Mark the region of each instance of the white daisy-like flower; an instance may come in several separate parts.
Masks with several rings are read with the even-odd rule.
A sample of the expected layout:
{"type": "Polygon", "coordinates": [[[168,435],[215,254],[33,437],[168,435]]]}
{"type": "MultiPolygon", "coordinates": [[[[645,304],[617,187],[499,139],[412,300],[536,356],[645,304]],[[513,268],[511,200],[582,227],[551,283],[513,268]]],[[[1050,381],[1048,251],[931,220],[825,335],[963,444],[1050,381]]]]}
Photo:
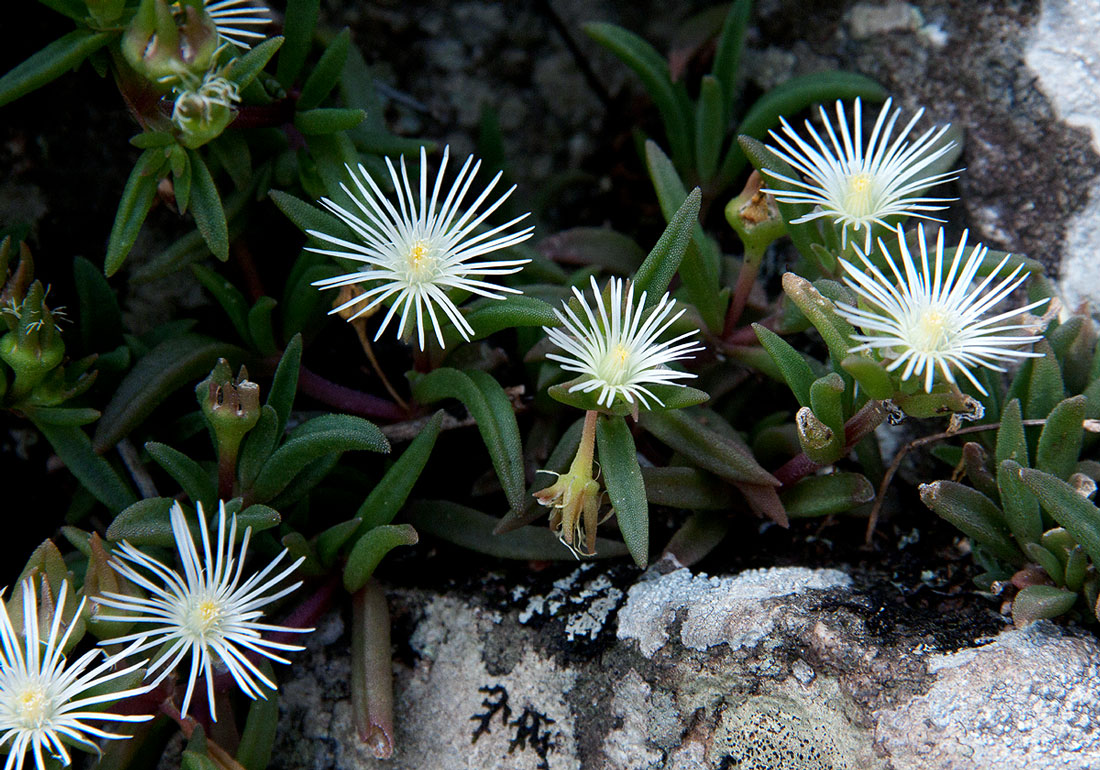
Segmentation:
{"type": "MultiPolygon", "coordinates": [[[[144,661],[127,667],[116,667],[121,656],[106,656],[101,648],[92,649],[70,664],[62,654],[76,624],[72,622],[62,631],[64,609],[68,595],[68,583],[62,582],[46,638],[42,638],[37,612],[38,604],[32,577],[21,584],[23,617],[22,640],[15,630],[6,606],[0,612],[0,747],[6,747],[7,753],[4,770],[21,770],[30,752],[38,770],[45,770],[48,757],[54,757],[66,766],[71,764],[70,745],[98,753],[94,739],[125,739],[130,736],[113,733],[87,723],[92,720],[112,722],[139,722],[151,719],[149,715],[120,715],[100,710],[103,704],[145,693],[149,687],[120,690],[102,689],[144,665],[144,661]]],[[[85,607],[82,599],[73,618],[79,617],[85,607]]]]}
{"type": "Polygon", "coordinates": [[[266,26],[272,22],[271,12],[266,6],[254,3],[250,0],[204,0],[205,10],[214,23],[220,37],[246,50],[251,48],[251,42],[268,37],[265,33],[257,31],[257,28],[266,26]]]}
{"type": "Polygon", "coordinates": [[[568,390],[587,393],[598,390],[597,403],[609,408],[619,396],[632,405],[637,400],[648,410],[650,399],[663,406],[663,402],[645,386],[650,385],[685,385],[677,380],[693,378],[697,375],[668,368],[670,362],[690,358],[703,347],[688,339],[697,332],[690,331],[660,343],[659,338],[686,310],[675,311],[675,301],[666,293],[651,311],[645,311],[647,293],[643,292],[635,305],[633,283],[629,284],[624,303],[622,279],[610,278],[609,301],[606,305],[594,277],[590,277],[596,308],[595,313],[583,294],[574,286],[573,292],[584,312],[583,320],[563,301],[564,312],[554,310],[565,329],[544,327],[551,341],[568,355],[547,354],[547,358],[559,362],[564,370],[581,374],[581,379],[568,390]]]}
{"type": "Polygon", "coordinates": [[[530,238],[534,226],[511,232],[513,226],[527,217],[526,213],[498,226],[478,231],[511,194],[515,185],[479,213],[501,176],[500,172],[463,212],[462,204],[482,163],[469,156],[440,203],[449,147],[445,152],[429,198],[426,151],[421,147],[419,187],[415,193],[402,155],[399,174],[389,157],[386,162],[397,197],[397,207],[385,195],[361,164],[357,174],[348,167],[356,191],[340,184],[366,220],[324,197],[320,202],[358,235],[362,243],[353,243],[313,229],[308,234],[340,248],[336,250],[310,248],[314,252],[366,263],[361,271],[315,282],[314,287],[331,288],[366,282],[379,282],[376,286],[331,310],[337,314],[359,303],[367,303],[347,320],[352,320],[388,301],[390,306],[376,334],[376,341],[399,311],[398,336],[402,337],[412,314],[421,351],[425,344],[425,328],[429,320],[440,346],[445,346],[437,307],[468,341],[473,330],[447,292],[451,290],[504,300],[502,292],[520,294],[519,290],[486,282],[483,277],[517,273],[530,259],[474,261],[479,257],[517,244],[530,238]]]}
{"type": "Polygon", "coordinates": [[[904,366],[902,378],[923,377],[925,391],[930,392],[938,375],[954,384],[956,369],[984,396],[987,392],[970,371],[976,366],[1004,372],[1003,362],[1040,355],[1017,348],[1042,338],[1033,334],[1012,334],[1032,327],[1025,323],[1004,323],[1046,303],[1046,299],[994,315],[986,314],[1018,288],[1028,276],[1021,263],[1001,277],[1010,257],[1006,255],[990,273],[974,286],[980,268],[988,250],[980,242],[967,251],[968,231],[964,231],[945,270],[944,231],[939,228],[931,258],[922,225],[918,229],[919,265],[911,252],[900,224],[896,230],[901,269],[880,238],[879,251],[891,269],[889,278],[857,247],[862,267],[841,258],[845,283],[860,297],[863,308],[837,302],[841,316],[866,333],[852,335],[859,344],[849,350],[853,353],[875,350],[891,361],[887,367],[890,372],[904,366]]]}
{"type": "Polygon", "coordinates": [[[814,144],[799,136],[785,119],[781,118],[782,132],[769,131],[774,144],[766,147],[801,174],[805,179],[794,178],[765,169],[763,174],[801,188],[797,191],[764,189],[782,202],[815,205],[811,212],[792,221],[796,224],[825,217],[842,227],[842,245],[847,245],[848,231],[864,231],[864,251],[870,250],[873,223],[889,227],[888,218],[904,215],[942,222],[929,213],[944,209],[953,198],[928,197],[921,194],[929,186],[957,179],[962,170],[928,174],[928,167],[955,147],[955,141],[940,142],[951,125],[931,128],[910,142],[908,138],[925,110],[920,109],[891,142],[901,109],[891,111],[892,99],[887,99],[880,112],[865,147],[863,140],[861,99],[856,98],[851,129],[841,100],[836,102],[836,114],[839,137],[823,106],[819,108],[828,143],[808,120],[804,125],[814,144]]]}
{"type": "Polygon", "coordinates": [[[160,648],[146,674],[155,687],[189,654],[191,658],[186,690],[180,716],[186,716],[198,676],[204,675],[211,716],[216,722],[214,691],[214,668],[225,668],[247,696],[265,698],[261,685],[273,690],[277,687],[248,657],[251,652],[281,663],[290,663],[274,651],[296,651],[303,647],[263,639],[262,632],[305,632],[309,630],[260,623],[262,608],[299,588],[300,581],[268,594],[304,560],[299,559],[275,572],[287,553],[285,549],[267,566],[242,581],[244,561],[252,528],[245,529],[239,553],[234,555],[237,527],[236,516],[227,517],[224,504],[220,502],[216,549],[212,550],[210,536],[201,504],[196,505],[202,544],[202,556],[198,552],[181,506],[175,503],[169,516],[183,570],[183,575],[124,541],[119,548],[120,558],[110,563],[117,572],[148,592],[148,599],[107,592],[96,600],[102,605],[133,614],[100,617],[104,620],[135,623],[148,628],[102,643],[107,644],[135,644],[129,654],[160,648]]]}

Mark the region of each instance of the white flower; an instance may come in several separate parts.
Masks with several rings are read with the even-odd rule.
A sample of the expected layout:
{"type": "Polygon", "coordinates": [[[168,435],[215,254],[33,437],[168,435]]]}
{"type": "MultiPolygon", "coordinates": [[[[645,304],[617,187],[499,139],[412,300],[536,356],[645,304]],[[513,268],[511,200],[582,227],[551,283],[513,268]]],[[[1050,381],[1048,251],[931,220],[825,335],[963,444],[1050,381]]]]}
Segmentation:
{"type": "Polygon", "coordinates": [[[900,269],[880,238],[878,247],[893,276],[887,277],[857,246],[862,268],[840,259],[846,273],[844,280],[865,303],[862,309],[838,302],[840,314],[867,333],[852,335],[860,343],[848,352],[876,350],[893,361],[886,367],[891,372],[903,366],[902,379],[924,376],[924,389],[930,392],[938,371],[948,382],[955,383],[954,370],[961,372],[981,394],[988,395],[970,369],[981,366],[1003,372],[999,363],[1018,358],[1036,357],[1040,354],[1015,349],[1020,345],[1038,341],[1041,336],[1005,334],[1031,328],[1028,324],[1002,323],[1045,303],[1045,299],[985,318],[989,311],[1018,288],[1027,277],[1021,264],[998,280],[1009,259],[1007,254],[985,278],[973,285],[988,249],[979,243],[966,254],[967,234],[965,230],[945,271],[943,228],[938,231],[931,263],[923,227],[918,227],[919,266],[910,251],[900,224],[896,230],[902,265],[900,269]]]}
{"type": "Polygon", "coordinates": [[[216,549],[212,550],[208,529],[201,504],[196,506],[203,551],[201,558],[178,502],[171,508],[171,523],[184,574],[179,573],[124,541],[120,546],[121,560],[111,560],[112,568],[149,593],[149,599],[110,593],[96,599],[101,604],[133,615],[104,616],[100,619],[147,625],[151,627],[104,643],[136,643],[130,654],[161,647],[145,678],[154,677],[152,687],[164,679],[188,653],[191,657],[187,686],[181,709],[181,717],[187,713],[198,676],[204,674],[211,717],[216,720],[213,677],[215,665],[225,668],[247,696],[265,698],[261,684],[273,690],[277,687],[249,658],[250,651],[281,663],[289,663],[272,650],[299,651],[303,647],[262,639],[261,632],[303,632],[311,630],[283,627],[260,622],[263,607],[299,588],[299,582],[265,595],[298,568],[302,557],[273,575],[286,553],[285,549],[264,568],[241,581],[251,528],[245,530],[239,554],[234,556],[237,522],[233,514],[227,533],[225,504],[220,502],[216,549]]]}
{"type": "Polygon", "coordinates": [[[265,34],[252,28],[266,26],[272,21],[269,9],[261,4],[250,4],[253,0],[204,0],[205,10],[212,20],[220,36],[244,49],[250,49],[249,39],[254,40],[266,38],[265,34]]]}
{"type": "Polygon", "coordinates": [[[644,311],[647,295],[644,291],[635,305],[633,284],[629,284],[624,304],[623,297],[623,280],[610,278],[610,303],[606,306],[594,277],[590,278],[598,316],[578,289],[572,289],[585,314],[584,321],[563,301],[564,313],[554,310],[566,329],[544,327],[551,341],[569,355],[548,354],[547,358],[561,363],[564,370],[579,373],[583,378],[568,390],[588,393],[599,389],[597,403],[609,408],[619,395],[632,405],[636,398],[644,408],[649,408],[647,397],[662,405],[662,401],[645,386],[654,384],[683,386],[678,380],[697,376],[667,368],[666,364],[693,356],[688,355],[704,349],[693,341],[683,341],[695,334],[694,329],[662,343],[657,340],[686,310],[682,309],[673,315],[675,303],[667,292],[650,312],[644,311]]]}
{"type": "MultiPolygon", "coordinates": [[[[42,640],[37,613],[38,605],[32,577],[22,582],[23,640],[16,634],[6,606],[0,613],[0,746],[6,746],[8,754],[3,770],[23,767],[28,752],[33,753],[37,770],[45,770],[47,756],[55,757],[67,766],[72,761],[66,744],[98,753],[93,739],[124,739],[129,737],[88,725],[88,721],[138,722],[152,719],[146,715],[119,715],[99,710],[103,704],[147,692],[148,687],[103,692],[103,687],[135,671],[143,662],[124,668],[115,668],[121,656],[105,656],[103,650],[95,648],[68,665],[62,653],[76,624],[72,621],[63,632],[61,626],[68,593],[68,582],[62,582],[46,639],[42,640]],[[87,695],[94,688],[100,689],[99,694],[87,695]]],[[[73,617],[81,616],[85,604],[82,599],[73,617]]]]}
{"type": "Polygon", "coordinates": [[[817,208],[792,222],[799,223],[825,217],[842,226],[842,245],[846,245],[849,227],[856,232],[864,230],[864,250],[871,250],[872,224],[890,227],[889,218],[905,215],[940,221],[926,212],[943,210],[952,198],[925,197],[920,193],[930,186],[958,178],[960,170],[928,174],[928,167],[955,147],[955,141],[940,143],[950,124],[929,129],[911,142],[906,141],[924,110],[919,110],[891,143],[891,136],[902,110],[891,111],[892,98],[885,101],[865,147],[863,142],[861,101],[855,100],[853,126],[850,130],[842,101],[835,102],[839,138],[823,106],[819,108],[829,143],[825,141],[808,120],[805,125],[815,145],[799,136],[786,120],[781,118],[783,132],[771,131],[770,135],[777,146],[769,145],[768,149],[803,175],[806,181],[765,170],[764,174],[802,189],[796,191],[765,189],[781,202],[814,204],[817,208]]]}
{"type": "Polygon", "coordinates": [[[348,167],[358,194],[341,185],[367,221],[325,198],[320,201],[358,235],[362,243],[353,243],[313,229],[307,232],[341,250],[309,249],[318,253],[365,262],[361,271],[316,282],[312,285],[328,289],[364,282],[381,283],[330,311],[336,314],[360,302],[368,303],[347,320],[361,316],[388,300],[391,305],[376,334],[376,341],[399,311],[398,337],[402,337],[413,308],[420,350],[425,348],[425,310],[441,347],[445,344],[436,311],[437,306],[468,341],[473,330],[446,291],[455,290],[503,300],[502,292],[521,294],[517,289],[487,283],[481,277],[516,273],[530,260],[520,259],[475,262],[475,258],[518,244],[531,236],[534,227],[508,233],[508,229],[529,215],[525,214],[481,232],[476,231],[510,195],[514,186],[479,214],[479,210],[501,177],[499,172],[464,213],[460,207],[481,164],[469,156],[440,204],[440,195],[450,149],[446,149],[429,198],[426,152],[421,147],[419,188],[415,194],[402,156],[399,175],[391,159],[385,159],[397,197],[397,207],[389,201],[361,164],[358,175],[348,167]]]}

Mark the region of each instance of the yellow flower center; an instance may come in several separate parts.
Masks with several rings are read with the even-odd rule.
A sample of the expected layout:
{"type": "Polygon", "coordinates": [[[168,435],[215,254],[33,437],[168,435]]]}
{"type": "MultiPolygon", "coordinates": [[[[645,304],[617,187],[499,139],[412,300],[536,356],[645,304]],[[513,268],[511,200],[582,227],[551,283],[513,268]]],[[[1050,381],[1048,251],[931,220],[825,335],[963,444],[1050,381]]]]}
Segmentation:
{"type": "Polygon", "coordinates": [[[854,218],[861,218],[871,215],[875,211],[874,180],[872,174],[858,173],[849,177],[847,181],[847,188],[843,202],[844,211],[854,218]]]}
{"type": "Polygon", "coordinates": [[[920,315],[911,331],[911,343],[913,348],[919,352],[928,353],[941,352],[949,349],[952,332],[951,316],[937,309],[928,309],[920,315]]]}
{"type": "Polygon", "coordinates": [[[50,703],[44,688],[37,684],[31,684],[20,694],[16,700],[17,719],[25,729],[37,729],[50,718],[50,703]]]}
{"type": "Polygon", "coordinates": [[[204,599],[194,606],[190,613],[189,626],[193,632],[204,636],[218,625],[222,617],[222,611],[220,605],[212,599],[204,599]]]}
{"type": "Polygon", "coordinates": [[[435,272],[436,260],[432,254],[429,245],[422,241],[418,241],[413,244],[407,258],[407,274],[410,281],[421,282],[431,279],[435,272]]]}
{"type": "Polygon", "coordinates": [[[599,377],[611,385],[617,385],[622,383],[627,373],[629,360],[632,351],[627,347],[619,343],[605,356],[599,369],[599,377]]]}

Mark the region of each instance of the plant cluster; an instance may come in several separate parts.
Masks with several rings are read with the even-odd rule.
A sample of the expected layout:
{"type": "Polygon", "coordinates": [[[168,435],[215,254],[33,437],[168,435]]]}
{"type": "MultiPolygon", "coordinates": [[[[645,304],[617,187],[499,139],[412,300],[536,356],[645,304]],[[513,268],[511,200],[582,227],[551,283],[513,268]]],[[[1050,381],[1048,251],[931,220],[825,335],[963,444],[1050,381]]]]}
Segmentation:
{"type": "Polygon", "coordinates": [[[1016,622],[1071,612],[1093,617],[1100,592],[1100,513],[1090,499],[1100,478],[1093,437],[1100,414],[1100,350],[1091,318],[1058,319],[1057,303],[1038,263],[948,235],[935,218],[950,202],[942,187],[960,176],[961,132],[896,108],[876,82],[849,72],[796,77],[746,106],[736,90],[750,1],[704,16],[715,44],[699,82],[674,79],[666,59],[638,35],[604,23],[585,30],[638,74],[661,118],[663,137],[636,137],[666,226],[648,252],[628,234],[579,227],[548,235],[508,187],[489,116],[484,160],[451,161],[449,149],[390,133],[372,74],[349,32],[319,27],[319,0],[288,0],[283,18],[256,0],[40,0],[76,27],[0,78],[1,106],[85,63],[114,80],[140,131],[129,140],[141,152],[124,188],[101,266],[77,257],[73,317],[48,307],[29,246],[10,234],[1,247],[0,405],[39,430],[76,481],[64,528],[32,554],[0,612],[0,739],[9,767],[69,765],[71,747],[100,753],[100,767],[150,767],[176,725],[187,738],[184,767],[261,770],[269,763],[278,711],[275,662],[288,663],[307,630],[344,595],[352,610],[352,696],[359,735],[380,758],[394,751],[389,613],[376,570],[390,551],[429,535],[492,557],[526,560],[623,557],[645,568],[655,553],[692,565],[721,542],[739,508],[785,527],[791,518],[868,514],[872,531],[899,463],[885,464],[876,432],[886,421],[950,420],[936,450],[963,477],[922,485],[919,498],[969,537],[985,590],[1013,591],[1016,622]],[[139,335],[126,329],[116,290],[187,269],[217,306],[219,324],[181,318],[139,335]],[[265,241],[251,221],[275,207],[301,232],[277,271],[258,269],[249,244],[265,241]],[[126,260],[153,206],[173,211],[196,228],[143,262],[126,260]],[[445,432],[476,429],[484,446],[438,463],[432,457],[445,432]],[[668,543],[651,544],[650,516],[673,516],[680,526],[668,543]],[[778,294],[761,273],[765,262],[787,259],[778,294]],[[864,103],[886,101],[866,126],[864,103]],[[802,128],[791,121],[823,102],[802,128]]]}

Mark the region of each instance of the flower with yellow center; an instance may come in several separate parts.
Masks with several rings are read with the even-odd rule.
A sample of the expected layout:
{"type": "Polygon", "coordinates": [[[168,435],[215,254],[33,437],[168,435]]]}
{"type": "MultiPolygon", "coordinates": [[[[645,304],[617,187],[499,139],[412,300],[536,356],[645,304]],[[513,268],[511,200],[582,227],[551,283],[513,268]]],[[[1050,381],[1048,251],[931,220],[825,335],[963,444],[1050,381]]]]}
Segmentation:
{"type": "Polygon", "coordinates": [[[568,355],[548,354],[547,358],[559,362],[563,369],[581,375],[569,390],[587,393],[598,391],[597,403],[609,409],[619,397],[631,404],[638,402],[648,410],[651,399],[659,405],[664,404],[646,385],[684,385],[677,380],[693,378],[694,374],[670,369],[666,364],[687,358],[703,348],[688,338],[697,332],[691,330],[664,342],[658,340],[684,313],[684,308],[674,313],[675,301],[666,293],[651,310],[646,310],[647,293],[643,292],[635,305],[633,284],[629,284],[624,302],[622,279],[612,278],[609,285],[609,303],[605,301],[593,276],[590,280],[596,308],[596,312],[577,288],[572,290],[585,316],[581,319],[567,303],[563,303],[564,311],[554,310],[565,328],[545,328],[550,340],[568,355]]]}
{"type": "Polygon", "coordinates": [[[263,638],[263,632],[299,633],[311,630],[278,626],[260,622],[264,607],[300,587],[300,582],[272,591],[300,565],[301,558],[275,572],[287,553],[285,549],[270,563],[241,582],[251,529],[245,529],[239,552],[234,556],[237,528],[236,515],[227,516],[224,504],[220,502],[216,548],[212,549],[210,536],[201,504],[196,507],[203,554],[200,558],[182,508],[176,503],[169,516],[183,571],[182,575],[124,541],[119,548],[121,557],[110,563],[117,572],[148,592],[148,598],[109,593],[95,599],[102,605],[129,613],[117,616],[101,616],[100,620],[136,623],[149,628],[108,641],[103,644],[133,643],[130,654],[158,648],[155,660],[145,673],[154,686],[170,674],[187,654],[191,655],[188,679],[180,716],[186,716],[198,677],[204,675],[211,716],[215,721],[214,669],[227,670],[243,692],[251,698],[265,697],[263,687],[274,690],[277,686],[250,660],[250,652],[278,662],[289,663],[275,651],[292,651],[304,648],[263,638]]]}
{"type": "Polygon", "coordinates": [[[394,206],[361,164],[357,173],[348,167],[356,190],[340,184],[362,216],[324,197],[320,202],[354,232],[359,242],[352,242],[321,231],[307,231],[316,238],[338,248],[333,249],[309,248],[314,252],[365,263],[362,270],[318,281],[312,285],[322,288],[342,287],[370,281],[378,284],[335,307],[331,312],[341,314],[353,306],[364,304],[348,321],[370,313],[383,304],[390,305],[374,338],[378,339],[399,312],[397,336],[404,338],[411,318],[421,351],[425,347],[425,330],[430,324],[441,347],[445,346],[442,321],[449,321],[467,341],[474,331],[457,307],[455,295],[472,294],[502,300],[505,293],[519,294],[520,290],[487,282],[485,277],[517,273],[529,259],[477,260],[487,254],[519,244],[531,237],[533,226],[516,231],[511,228],[529,215],[525,214],[493,227],[485,223],[513,192],[514,186],[480,212],[501,177],[500,172],[464,211],[462,206],[481,164],[468,157],[448,191],[443,195],[443,181],[449,157],[447,147],[429,197],[427,153],[421,147],[419,185],[415,194],[403,156],[400,160],[400,173],[389,158],[385,159],[398,202],[394,206]]]}
{"type": "MultiPolygon", "coordinates": [[[[0,745],[7,748],[4,770],[21,770],[30,752],[38,770],[45,770],[48,757],[56,758],[64,765],[72,764],[69,747],[76,746],[92,752],[99,752],[94,739],[124,739],[129,737],[89,725],[88,721],[138,722],[152,719],[145,715],[117,715],[102,710],[102,705],[146,692],[148,687],[112,691],[109,685],[138,669],[144,662],[125,667],[117,666],[121,656],[105,656],[101,648],[92,649],[70,664],[61,652],[69,642],[75,622],[62,629],[68,590],[67,582],[62,582],[45,640],[39,625],[38,601],[31,577],[21,583],[23,616],[22,639],[15,630],[6,606],[0,612],[0,745]]],[[[79,617],[85,607],[82,599],[72,617],[79,617]]]]}
{"type": "Polygon", "coordinates": [[[861,99],[854,102],[854,119],[850,129],[842,101],[836,103],[837,129],[822,106],[820,112],[828,142],[808,120],[805,126],[813,144],[798,134],[784,118],[781,131],[770,131],[773,144],[767,148],[804,177],[795,178],[764,169],[764,174],[800,189],[794,190],[764,189],[782,202],[814,205],[814,210],[792,221],[799,223],[826,217],[841,227],[842,244],[846,245],[849,231],[863,231],[863,249],[870,250],[872,241],[871,225],[890,226],[888,219],[905,216],[936,220],[929,212],[941,210],[953,199],[923,196],[923,192],[931,186],[956,179],[961,171],[935,172],[928,168],[954,148],[955,141],[943,141],[949,125],[929,129],[911,142],[907,140],[924,111],[920,109],[893,140],[892,135],[902,110],[891,111],[892,101],[888,98],[877,118],[865,147],[863,140],[861,99]]]}
{"type": "Polygon", "coordinates": [[[1027,277],[1022,262],[1002,277],[1010,260],[1007,255],[979,282],[978,274],[988,250],[979,243],[967,251],[967,231],[963,234],[945,270],[944,230],[939,228],[931,254],[922,225],[917,230],[918,255],[915,260],[900,224],[896,230],[901,267],[880,238],[879,249],[891,272],[889,278],[856,246],[862,267],[841,258],[845,283],[860,297],[860,308],[838,302],[839,314],[865,333],[852,335],[857,344],[849,352],[876,351],[889,360],[889,372],[903,367],[902,380],[915,376],[923,379],[925,391],[930,392],[938,376],[953,384],[957,370],[984,396],[987,392],[970,371],[978,366],[1004,372],[1001,363],[1038,354],[1017,348],[1042,339],[1037,335],[1020,332],[1031,327],[1027,324],[1006,322],[1046,303],[1046,299],[994,315],[987,313],[1016,290],[1027,277]]]}

